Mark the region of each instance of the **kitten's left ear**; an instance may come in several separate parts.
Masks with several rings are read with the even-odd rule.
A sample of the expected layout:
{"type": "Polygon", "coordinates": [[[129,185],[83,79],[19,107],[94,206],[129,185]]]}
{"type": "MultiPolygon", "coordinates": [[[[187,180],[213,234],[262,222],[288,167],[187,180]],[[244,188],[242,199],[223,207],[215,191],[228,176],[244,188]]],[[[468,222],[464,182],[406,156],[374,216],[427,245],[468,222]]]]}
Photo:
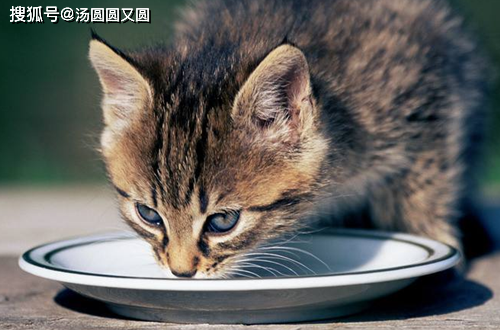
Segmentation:
{"type": "Polygon", "coordinates": [[[270,52],[251,74],[237,95],[233,110],[233,118],[236,123],[242,123],[246,126],[259,131],[270,138],[286,142],[292,142],[296,141],[313,126],[315,112],[311,90],[309,68],[305,57],[301,50],[291,45],[283,45],[270,52]]]}
{"type": "Polygon", "coordinates": [[[103,104],[104,120],[106,125],[113,130],[122,128],[134,119],[136,114],[144,110],[147,105],[152,101],[152,95],[150,85],[138,71],[122,53],[108,45],[98,37],[93,35],[94,39],[90,41],[89,57],[93,66],[97,72],[103,89],[104,95],[103,104]]]}

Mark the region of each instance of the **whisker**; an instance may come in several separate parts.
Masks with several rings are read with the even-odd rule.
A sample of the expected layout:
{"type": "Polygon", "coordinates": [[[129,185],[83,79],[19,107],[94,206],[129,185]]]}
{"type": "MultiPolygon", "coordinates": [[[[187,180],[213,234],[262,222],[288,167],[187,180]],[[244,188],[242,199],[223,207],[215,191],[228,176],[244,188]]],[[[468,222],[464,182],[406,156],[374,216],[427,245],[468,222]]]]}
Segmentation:
{"type": "MultiPolygon", "coordinates": [[[[296,271],[289,267],[281,263],[275,261],[269,260],[262,258],[256,258],[252,259],[247,259],[249,260],[261,262],[264,262],[274,264],[279,266],[285,268],[298,277],[299,275],[296,271]]],[[[274,268],[272,268],[276,271],[281,275],[284,276],[286,276],[286,274],[284,274],[281,272],[280,272],[274,268]]]]}
{"type": "MultiPolygon", "coordinates": [[[[285,253],[294,257],[298,259],[301,259],[300,255],[294,252],[286,250],[272,249],[274,251],[278,251],[285,254],[285,253]]],[[[267,251],[271,249],[267,249],[263,248],[259,250],[255,250],[255,252],[259,252],[261,250],[267,251]]]]}
{"type": "Polygon", "coordinates": [[[251,271],[239,268],[239,269],[234,270],[238,272],[243,272],[254,276],[258,278],[260,278],[262,277],[254,272],[251,272],[251,271]]]}
{"type": "MultiPolygon", "coordinates": [[[[262,269],[268,272],[274,276],[277,277],[277,272],[279,273],[278,271],[273,268],[269,267],[266,267],[251,263],[246,262],[238,263],[238,265],[240,265],[244,267],[255,268],[257,268],[262,269]]],[[[281,275],[283,275],[282,273],[281,275]]]]}
{"type": "Polygon", "coordinates": [[[239,276],[247,278],[255,278],[252,276],[240,273],[236,270],[232,270],[228,271],[228,273],[230,276],[239,276]]]}
{"type": "Polygon", "coordinates": [[[261,252],[257,253],[250,253],[244,254],[248,256],[253,255],[259,256],[257,255],[265,255],[270,256],[267,258],[276,258],[290,262],[302,267],[313,274],[317,274],[313,270],[302,263],[298,261],[288,257],[281,255],[273,253],[261,252]]]}
{"type": "Polygon", "coordinates": [[[321,259],[310,252],[305,250],[294,247],[290,247],[281,246],[277,247],[269,247],[266,249],[271,250],[275,250],[282,249],[294,251],[298,252],[303,253],[313,258],[322,264],[329,270],[331,270],[329,266],[322,260],[321,259]]]}

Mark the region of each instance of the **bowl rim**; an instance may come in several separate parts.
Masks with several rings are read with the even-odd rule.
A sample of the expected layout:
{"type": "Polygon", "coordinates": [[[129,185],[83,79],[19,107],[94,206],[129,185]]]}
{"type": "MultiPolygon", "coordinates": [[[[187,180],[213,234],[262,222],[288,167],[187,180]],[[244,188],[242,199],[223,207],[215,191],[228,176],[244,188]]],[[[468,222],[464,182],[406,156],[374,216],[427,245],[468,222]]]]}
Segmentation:
{"type": "Polygon", "coordinates": [[[27,272],[40,277],[57,281],[66,284],[86,285],[90,286],[127,289],[162,291],[247,291],[266,290],[303,289],[357,285],[376,283],[414,278],[438,272],[453,267],[462,259],[459,251],[450,245],[426,238],[410,234],[358,229],[333,229],[322,230],[320,234],[351,236],[362,238],[392,240],[414,245],[424,249],[429,253],[428,257],[423,261],[406,265],[387,268],[329,274],[307,275],[284,277],[221,279],[184,279],[114,275],[71,270],[50,263],[51,257],[61,251],[66,249],[89,244],[124,239],[136,239],[137,236],[122,232],[115,232],[81,236],[40,245],[28,250],[19,257],[19,267],[27,272]],[[42,249],[49,249],[41,258],[32,254],[42,249]]]}

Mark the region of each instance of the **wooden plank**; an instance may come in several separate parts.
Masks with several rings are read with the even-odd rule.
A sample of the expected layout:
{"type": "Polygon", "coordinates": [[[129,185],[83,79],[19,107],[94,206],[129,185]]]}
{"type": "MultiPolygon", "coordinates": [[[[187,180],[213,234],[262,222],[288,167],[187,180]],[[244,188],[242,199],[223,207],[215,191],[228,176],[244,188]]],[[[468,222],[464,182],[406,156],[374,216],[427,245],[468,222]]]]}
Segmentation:
{"type": "Polygon", "coordinates": [[[500,282],[498,278],[500,267],[500,251],[474,262],[466,278],[462,279],[447,273],[425,278],[400,293],[376,302],[373,308],[361,314],[337,320],[298,324],[245,326],[241,325],[182,325],[126,320],[109,312],[101,303],[80,296],[62,288],[59,284],[24,273],[17,266],[17,258],[5,256],[0,258],[0,329],[70,329],[74,330],[87,329],[227,329],[339,329],[418,329],[422,328],[437,329],[461,329],[474,326],[479,329],[500,329],[500,282]]]}

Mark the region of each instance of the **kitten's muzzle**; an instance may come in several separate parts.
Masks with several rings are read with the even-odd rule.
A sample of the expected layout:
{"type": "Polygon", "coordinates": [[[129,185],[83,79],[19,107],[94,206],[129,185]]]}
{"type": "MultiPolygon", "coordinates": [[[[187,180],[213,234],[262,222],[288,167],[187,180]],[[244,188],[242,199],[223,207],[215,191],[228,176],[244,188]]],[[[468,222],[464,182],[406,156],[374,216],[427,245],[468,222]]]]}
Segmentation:
{"type": "Polygon", "coordinates": [[[197,273],[199,261],[200,261],[198,257],[193,255],[189,253],[189,250],[176,250],[178,251],[173,251],[167,254],[167,258],[169,266],[170,272],[177,277],[191,278],[197,273]]]}

